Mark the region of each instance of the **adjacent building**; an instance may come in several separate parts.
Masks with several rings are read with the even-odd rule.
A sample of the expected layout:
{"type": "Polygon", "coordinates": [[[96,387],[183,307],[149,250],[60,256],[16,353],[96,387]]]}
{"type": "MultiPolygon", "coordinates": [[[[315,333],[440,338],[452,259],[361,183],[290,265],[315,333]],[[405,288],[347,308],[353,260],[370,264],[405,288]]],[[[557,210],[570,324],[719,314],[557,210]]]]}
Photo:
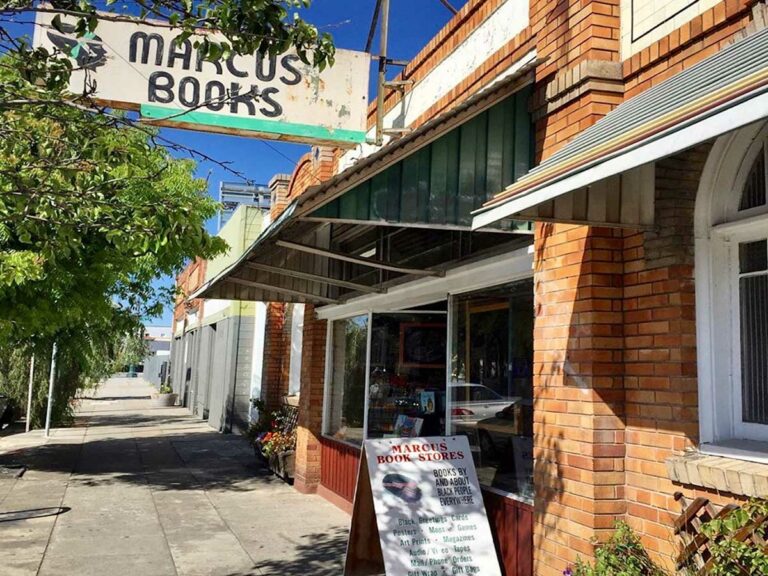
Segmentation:
{"type": "Polygon", "coordinates": [[[217,230],[220,232],[232,216],[238,207],[242,205],[255,207],[265,212],[269,212],[271,204],[271,191],[267,186],[244,183],[220,182],[219,189],[219,201],[222,206],[218,215],[218,223],[217,230]]]}
{"type": "Polygon", "coordinates": [[[262,360],[266,306],[260,303],[238,301],[227,299],[189,300],[187,296],[204,285],[207,280],[221,273],[234,263],[263,230],[268,217],[262,207],[241,205],[233,213],[219,233],[229,246],[229,252],[210,261],[193,261],[176,280],[181,290],[176,305],[174,317],[174,338],[172,350],[172,385],[182,404],[221,432],[247,429],[251,408],[251,398],[258,398],[262,367],[262,360]]]}
{"type": "MultiPolygon", "coordinates": [[[[621,518],[636,531],[655,560],[673,568],[677,547],[672,522],[681,510],[673,495],[705,496],[719,505],[768,494],[768,174],[768,13],[764,3],[750,0],[645,2],[613,1],[471,0],[401,73],[405,88],[385,97],[385,124],[400,133],[380,147],[365,145],[352,150],[313,149],[273,191],[271,222],[232,264],[189,286],[190,304],[220,300],[264,307],[264,340],[250,349],[261,360],[261,379],[250,395],[279,403],[290,392],[300,392],[295,488],[317,493],[350,510],[362,440],[401,433],[404,417],[423,435],[468,435],[505,574],[559,575],[579,557],[588,558],[621,518]]],[[[184,335],[195,320],[184,316],[184,335]]],[[[369,114],[372,137],[376,109],[369,114]]]]}

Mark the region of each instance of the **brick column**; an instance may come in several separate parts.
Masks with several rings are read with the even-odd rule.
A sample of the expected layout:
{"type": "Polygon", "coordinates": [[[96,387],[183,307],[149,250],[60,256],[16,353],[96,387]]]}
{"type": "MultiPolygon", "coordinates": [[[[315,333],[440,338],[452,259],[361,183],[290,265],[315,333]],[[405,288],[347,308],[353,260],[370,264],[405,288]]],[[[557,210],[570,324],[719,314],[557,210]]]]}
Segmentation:
{"type": "Polygon", "coordinates": [[[277,410],[280,406],[282,397],[287,394],[288,383],[285,374],[289,359],[286,355],[286,346],[290,347],[290,341],[286,342],[285,334],[286,310],[286,304],[272,302],[267,304],[267,312],[264,354],[264,365],[262,379],[262,398],[265,402],[267,411],[277,410]]]}
{"type": "Polygon", "coordinates": [[[296,465],[294,487],[301,492],[306,493],[315,492],[320,481],[320,455],[321,447],[319,440],[322,428],[322,413],[323,407],[327,321],[316,319],[314,305],[307,304],[305,308],[302,354],[300,400],[300,408],[297,435],[296,465]]]}
{"type": "Polygon", "coordinates": [[[696,351],[694,271],[694,210],[699,181],[710,146],[705,144],[656,163],[656,227],[648,232],[627,234],[625,241],[625,297],[624,301],[626,389],[626,476],[627,522],[642,538],[643,544],[655,560],[673,569],[675,550],[672,526],[674,517],[680,512],[679,504],[673,500],[673,494],[680,489],[690,497],[699,496],[688,487],[673,484],[668,475],[664,460],[697,444],[699,432],[696,351]]]}
{"type": "Polygon", "coordinates": [[[277,174],[269,181],[268,186],[271,192],[271,204],[270,215],[273,220],[277,218],[284,209],[288,203],[289,187],[291,176],[287,174],[277,174]]]}
{"type": "Polygon", "coordinates": [[[622,303],[622,232],[608,229],[539,223],[536,228],[535,253],[534,427],[535,489],[534,561],[536,574],[558,576],[580,556],[588,559],[593,553],[592,538],[604,538],[618,517],[624,514],[624,417],[622,303]]]}

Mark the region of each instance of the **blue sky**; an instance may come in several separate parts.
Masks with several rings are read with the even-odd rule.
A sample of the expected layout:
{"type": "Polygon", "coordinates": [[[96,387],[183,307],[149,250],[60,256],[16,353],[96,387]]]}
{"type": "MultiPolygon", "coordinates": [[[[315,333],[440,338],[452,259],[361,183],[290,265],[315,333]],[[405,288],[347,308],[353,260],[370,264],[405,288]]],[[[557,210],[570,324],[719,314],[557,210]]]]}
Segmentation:
{"type": "MultiPolygon", "coordinates": [[[[202,152],[216,160],[230,162],[233,169],[243,174],[246,179],[259,183],[267,183],[275,173],[291,173],[298,158],[308,150],[309,146],[254,139],[174,129],[162,129],[163,135],[172,141],[202,152]]],[[[438,0],[390,0],[389,57],[401,60],[411,60],[451,18],[453,14],[438,0]]],[[[376,0],[313,0],[312,7],[299,13],[321,31],[332,33],[337,47],[355,50],[364,50],[376,0]]],[[[217,199],[219,182],[237,180],[234,176],[212,162],[199,162],[197,168],[197,175],[208,180],[210,194],[217,199]]],[[[16,35],[31,34],[31,28],[28,15],[23,15],[17,20],[20,24],[7,26],[8,31],[16,35]]],[[[168,306],[161,318],[146,319],[148,325],[167,326],[171,324],[172,308],[168,306]]],[[[369,88],[370,99],[375,98],[375,65],[372,61],[369,88]]],[[[448,0],[457,9],[466,4],[467,0],[448,0]]],[[[216,218],[209,220],[207,227],[212,233],[216,231],[216,218]]],[[[161,278],[156,284],[173,285],[173,278],[161,278]]],[[[378,34],[373,41],[372,53],[378,53],[378,34]]],[[[397,74],[400,68],[392,67],[390,76],[397,74]]]]}
{"type": "MultiPolygon", "coordinates": [[[[290,173],[299,157],[308,150],[308,146],[275,142],[265,142],[261,140],[172,129],[163,129],[163,134],[170,139],[203,152],[214,158],[231,162],[234,169],[245,174],[248,179],[258,183],[266,183],[276,173],[290,173]]],[[[439,0],[391,0],[389,42],[389,55],[393,58],[407,60],[412,59],[448,21],[452,15],[439,0]]],[[[376,0],[315,0],[310,9],[302,12],[303,17],[323,30],[332,33],[337,47],[358,50],[364,50],[373,10],[376,0]]],[[[217,198],[219,181],[234,180],[233,176],[213,163],[198,163],[198,175],[209,180],[209,193],[217,198]]],[[[148,325],[171,325],[172,311],[168,306],[161,318],[148,319],[148,325]]],[[[369,87],[370,97],[375,99],[374,64],[369,87]]],[[[453,7],[460,8],[467,0],[450,0],[453,7]]],[[[211,220],[208,225],[210,231],[215,232],[215,220],[211,220]]],[[[375,54],[378,50],[378,35],[372,49],[375,54]]],[[[170,285],[174,280],[167,278],[159,282],[170,285]]],[[[393,67],[392,71],[395,75],[399,70],[393,67]]]]}

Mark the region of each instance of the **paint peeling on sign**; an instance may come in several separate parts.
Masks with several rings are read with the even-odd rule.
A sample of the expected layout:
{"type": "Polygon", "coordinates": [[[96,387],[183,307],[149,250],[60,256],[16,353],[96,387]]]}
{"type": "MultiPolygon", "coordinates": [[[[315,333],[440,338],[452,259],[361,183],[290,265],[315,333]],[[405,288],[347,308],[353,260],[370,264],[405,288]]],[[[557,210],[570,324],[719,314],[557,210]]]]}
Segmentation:
{"type": "Polygon", "coordinates": [[[114,108],[139,110],[145,119],[155,124],[257,137],[313,143],[330,143],[344,146],[365,142],[368,79],[370,59],[368,54],[345,50],[336,50],[335,65],[321,72],[303,63],[294,52],[277,55],[234,55],[217,62],[204,61],[194,47],[195,37],[176,44],[177,31],[167,27],[130,22],[100,21],[96,33],[78,39],[74,31],[73,19],[62,15],[62,31],[56,30],[51,26],[55,13],[37,13],[34,45],[66,54],[76,61],[79,69],[72,73],[70,91],[82,94],[87,80],[96,82],[95,99],[114,108]]]}

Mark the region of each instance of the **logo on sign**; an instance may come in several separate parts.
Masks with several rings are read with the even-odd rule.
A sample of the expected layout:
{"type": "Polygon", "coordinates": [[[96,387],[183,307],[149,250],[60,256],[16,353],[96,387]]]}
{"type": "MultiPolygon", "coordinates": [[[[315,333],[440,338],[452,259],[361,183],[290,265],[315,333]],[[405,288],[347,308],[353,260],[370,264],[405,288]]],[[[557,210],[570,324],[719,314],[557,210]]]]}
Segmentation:
{"type": "Polygon", "coordinates": [[[106,51],[101,38],[93,33],[89,33],[81,38],[77,37],[74,25],[63,23],[60,26],[61,32],[54,30],[48,31],[47,36],[56,48],[73,59],[80,68],[93,71],[98,67],[104,65],[106,61],[106,51]]]}
{"type": "Polygon", "coordinates": [[[382,485],[387,491],[409,503],[418,502],[421,498],[422,492],[416,481],[401,474],[388,474],[383,478],[382,485]]]}

